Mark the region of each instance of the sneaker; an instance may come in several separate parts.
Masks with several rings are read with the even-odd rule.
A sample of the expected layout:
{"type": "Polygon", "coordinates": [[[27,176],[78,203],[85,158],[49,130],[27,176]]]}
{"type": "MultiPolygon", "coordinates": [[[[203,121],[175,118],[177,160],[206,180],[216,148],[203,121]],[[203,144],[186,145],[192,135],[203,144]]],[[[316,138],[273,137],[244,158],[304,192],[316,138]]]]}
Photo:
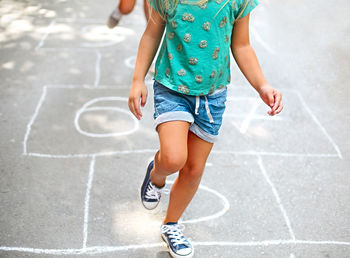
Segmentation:
{"type": "Polygon", "coordinates": [[[115,9],[109,16],[107,20],[106,24],[108,28],[112,29],[118,25],[120,21],[122,16],[119,11],[120,10],[115,9]]]}
{"type": "Polygon", "coordinates": [[[166,224],[161,226],[161,236],[163,240],[167,245],[169,249],[169,251],[172,257],[176,258],[180,258],[187,257],[189,258],[193,256],[194,252],[193,248],[191,244],[188,239],[185,238],[182,232],[184,228],[183,224],[181,229],[177,223],[168,223],[166,224]]]}
{"type": "Polygon", "coordinates": [[[153,168],[154,164],[154,161],[151,161],[147,169],[146,175],[143,182],[141,189],[141,199],[143,206],[147,209],[151,210],[156,208],[160,201],[162,190],[163,192],[164,185],[161,189],[156,186],[151,182],[150,173],[153,168]]]}

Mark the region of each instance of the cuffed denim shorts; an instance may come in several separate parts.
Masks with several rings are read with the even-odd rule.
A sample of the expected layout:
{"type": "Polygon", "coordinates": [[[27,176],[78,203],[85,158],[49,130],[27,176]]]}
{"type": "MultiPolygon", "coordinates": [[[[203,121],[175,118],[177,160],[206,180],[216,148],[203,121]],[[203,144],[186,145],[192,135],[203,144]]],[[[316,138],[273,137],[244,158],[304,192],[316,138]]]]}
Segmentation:
{"type": "Polygon", "coordinates": [[[205,141],[212,143],[216,141],[222,122],[223,114],[225,109],[225,105],[227,94],[227,87],[215,91],[211,94],[204,96],[192,96],[179,93],[170,89],[155,81],[153,86],[154,88],[154,106],[155,110],[154,115],[156,129],[159,124],[171,121],[188,121],[191,125],[189,130],[205,141]]]}

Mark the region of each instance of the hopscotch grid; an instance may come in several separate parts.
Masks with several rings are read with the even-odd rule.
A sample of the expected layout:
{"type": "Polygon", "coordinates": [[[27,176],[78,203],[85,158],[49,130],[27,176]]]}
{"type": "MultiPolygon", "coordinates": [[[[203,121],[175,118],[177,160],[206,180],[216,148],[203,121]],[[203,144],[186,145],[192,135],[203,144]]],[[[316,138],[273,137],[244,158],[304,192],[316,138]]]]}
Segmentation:
{"type": "MultiPolygon", "coordinates": [[[[89,208],[90,195],[91,191],[94,174],[95,161],[98,154],[90,154],[86,155],[82,154],[72,155],[54,155],[34,153],[27,153],[27,141],[29,137],[32,126],[38,114],[42,104],[46,97],[47,87],[44,87],[42,96],[28,125],[24,139],[24,154],[26,155],[51,158],[55,156],[64,157],[91,157],[87,187],[85,199],[84,214],[83,249],[43,249],[33,248],[11,247],[0,247],[0,250],[9,251],[17,251],[35,253],[39,253],[59,255],[68,254],[89,254],[110,252],[124,250],[158,247],[164,246],[164,243],[158,243],[139,245],[117,246],[99,246],[87,247],[89,208]]],[[[284,216],[291,234],[293,240],[271,240],[251,242],[192,242],[196,246],[200,245],[236,246],[279,245],[292,244],[311,244],[326,245],[326,244],[350,246],[350,242],[326,241],[312,241],[296,240],[290,224],[289,220],[281,203],[277,192],[267,175],[260,155],[274,155],[267,152],[262,153],[256,152],[235,152],[232,154],[241,155],[258,155],[258,163],[263,174],[272,188],[278,203],[284,216]]],[[[307,111],[314,121],[321,129],[333,146],[337,152],[337,156],[342,159],[342,155],[338,147],[322,125],[307,106],[299,92],[296,92],[307,111]]],[[[56,21],[63,21],[80,22],[75,19],[61,19],[52,20],[47,29],[45,34],[41,39],[35,50],[42,48],[46,39],[51,32],[51,28],[55,25],[56,21]]],[[[95,89],[99,85],[100,77],[100,71],[101,53],[96,51],[97,58],[95,67],[96,75],[94,85],[95,89]]],[[[141,152],[154,152],[154,150],[129,151],[110,152],[114,154],[125,154],[141,152]]],[[[270,53],[275,54],[272,49],[258,38],[260,42],[270,53]]],[[[95,20],[85,20],[81,23],[95,23],[95,20]]],[[[318,154],[328,157],[334,157],[333,154],[318,154]]],[[[295,154],[304,156],[309,155],[319,155],[317,154],[295,154]]],[[[286,152],[285,155],[293,155],[286,152]]]]}
{"type": "Polygon", "coordinates": [[[85,198],[84,207],[84,215],[83,234],[83,249],[85,249],[87,244],[88,234],[88,227],[89,213],[90,197],[93,180],[94,176],[95,166],[95,160],[96,160],[95,156],[93,156],[90,162],[89,171],[88,180],[85,198]]]}
{"type": "Polygon", "coordinates": [[[257,162],[259,166],[260,170],[268,184],[269,184],[274,195],[277,203],[282,214],[284,218],[286,224],[288,228],[292,240],[296,240],[294,232],[291,226],[290,220],[284,207],[282,204],[280,197],[276,188],[273,183],[269,177],[263,164],[263,161],[261,156],[258,156],[258,160],[257,162]]]}
{"type": "MultiPolygon", "coordinates": [[[[32,118],[27,126],[27,130],[25,136],[24,143],[24,155],[36,157],[49,158],[89,158],[95,156],[108,156],[113,155],[126,154],[137,151],[138,152],[150,152],[147,150],[120,151],[108,152],[104,152],[89,154],[72,154],[60,155],[41,153],[34,153],[36,152],[27,153],[27,141],[29,137],[31,128],[32,124],[33,125],[41,107],[42,103],[46,97],[47,93],[47,88],[54,88],[75,89],[79,88],[86,89],[97,89],[95,86],[83,85],[44,85],[43,88],[43,93],[32,118]]],[[[293,89],[280,89],[284,91],[289,91],[294,93],[298,95],[303,105],[313,120],[319,127],[324,134],[331,143],[337,153],[338,154],[328,153],[283,153],[269,152],[247,151],[226,151],[223,153],[229,153],[237,155],[250,155],[254,156],[258,155],[267,156],[273,156],[296,157],[328,157],[330,158],[337,157],[342,159],[342,155],[338,147],[322,125],[315,116],[310,109],[303,100],[299,92],[293,89]]],[[[106,86],[99,86],[98,89],[121,89],[123,87],[116,87],[110,86],[104,85],[106,86]]]]}
{"type": "MultiPolygon", "coordinates": [[[[92,157],[90,164],[89,178],[87,188],[85,200],[84,213],[83,247],[83,249],[75,249],[77,254],[90,252],[87,250],[96,250],[92,252],[106,252],[105,248],[98,250],[98,247],[94,249],[88,248],[86,246],[88,234],[89,203],[94,171],[95,157],[101,155],[113,155],[137,153],[144,153],[149,152],[153,153],[157,150],[152,149],[127,151],[120,151],[105,153],[100,153],[84,155],[85,154],[71,155],[48,155],[36,153],[27,153],[26,148],[26,143],[30,134],[30,129],[34,122],[45,99],[47,92],[47,85],[43,89],[43,93],[37,106],[34,114],[27,127],[24,143],[24,153],[31,156],[48,157],[60,157],[62,158],[67,157],[74,158],[79,157],[83,158],[92,157]]],[[[230,152],[230,154],[241,155],[259,155],[259,160],[261,160],[261,155],[275,155],[294,156],[292,155],[301,156],[310,156],[333,157],[340,155],[326,154],[303,154],[263,152],[256,152],[252,151],[250,152],[230,152]]],[[[94,86],[82,85],[64,85],[60,86],[56,85],[50,85],[49,88],[87,88],[91,89],[96,87],[97,83],[100,59],[99,55],[97,53],[96,70],[96,78],[94,86]]],[[[257,244],[249,242],[244,243],[234,242],[199,242],[193,244],[198,245],[255,245],[257,244]]],[[[286,217],[286,213],[282,211],[285,218],[293,240],[295,242],[284,242],[287,243],[298,243],[290,226],[290,223],[288,217],[286,217]]],[[[308,112],[316,123],[316,124],[322,128],[324,133],[329,136],[328,134],[309,109],[303,104],[308,112]]],[[[150,248],[149,244],[145,246],[127,246],[126,250],[133,248],[150,248]]],[[[71,250],[69,249],[52,249],[57,251],[56,254],[60,255],[67,250],[71,250]]],[[[317,244],[337,244],[337,242],[331,241],[319,243],[318,241],[317,244]]],[[[271,245],[274,242],[261,242],[256,245],[271,245]]],[[[26,250],[37,250],[45,252],[50,249],[30,249],[26,250]]],[[[112,247],[113,251],[121,250],[124,248],[116,247],[112,247]]],[[[161,244],[152,244],[158,247],[163,245],[161,244]]],[[[5,250],[7,247],[0,247],[0,250],[5,250]]],[[[283,240],[277,240],[278,243],[283,243],[283,240]]],[[[213,151],[213,153],[220,153],[220,151],[213,151]]],[[[105,86],[105,88],[116,88],[112,87],[105,86]]],[[[345,242],[345,245],[350,245],[350,243],[345,242]]],[[[56,253],[54,251],[50,253],[52,254],[56,253]]],[[[300,98],[300,94],[296,92],[300,98]]],[[[265,170],[261,167],[263,172],[265,170]]],[[[259,165],[263,165],[260,162],[259,165]]]]}

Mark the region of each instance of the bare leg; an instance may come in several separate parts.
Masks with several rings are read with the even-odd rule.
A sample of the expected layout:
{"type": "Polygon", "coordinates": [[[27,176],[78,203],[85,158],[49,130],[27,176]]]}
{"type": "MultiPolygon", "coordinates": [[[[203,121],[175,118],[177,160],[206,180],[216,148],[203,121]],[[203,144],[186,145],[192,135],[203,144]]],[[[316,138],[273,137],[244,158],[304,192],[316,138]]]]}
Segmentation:
{"type": "Polygon", "coordinates": [[[108,17],[106,25],[111,29],[118,25],[121,19],[122,15],[128,14],[133,10],[136,3],[136,0],[120,0],[119,4],[112,12],[108,17]]]}
{"type": "Polygon", "coordinates": [[[119,6],[118,7],[120,12],[125,15],[125,14],[129,14],[134,8],[136,3],[136,0],[120,0],[119,6]]]}
{"type": "Polygon", "coordinates": [[[188,137],[188,157],[184,167],[180,170],[179,175],[174,184],[171,190],[170,198],[166,216],[164,220],[163,224],[170,222],[177,222],[180,218],[194,196],[199,186],[206,162],[212,148],[213,144],[205,141],[201,139],[197,136],[191,132],[189,132],[188,137]]]}
{"type": "Polygon", "coordinates": [[[151,173],[151,179],[153,183],[158,187],[162,187],[165,183],[166,178],[167,176],[180,170],[184,165],[186,161],[187,157],[187,141],[190,123],[183,121],[172,121],[160,124],[157,129],[160,141],[160,150],[156,153],[154,161],[154,167],[151,173]]]}

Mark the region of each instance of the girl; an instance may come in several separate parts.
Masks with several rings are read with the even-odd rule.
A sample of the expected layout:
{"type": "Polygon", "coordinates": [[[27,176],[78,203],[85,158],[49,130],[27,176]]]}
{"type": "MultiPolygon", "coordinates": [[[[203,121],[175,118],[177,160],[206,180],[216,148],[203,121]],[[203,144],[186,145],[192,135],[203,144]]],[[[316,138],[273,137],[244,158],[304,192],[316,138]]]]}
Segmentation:
{"type": "MultiPolygon", "coordinates": [[[[134,9],[136,2],[136,0],[120,0],[119,4],[118,4],[109,16],[107,20],[107,24],[108,28],[112,29],[117,26],[121,19],[122,15],[124,15],[128,14],[134,9]]],[[[144,11],[146,18],[147,22],[149,18],[149,9],[147,4],[147,0],[144,0],[144,11]]]]}
{"type": "Polygon", "coordinates": [[[281,93],[270,86],[265,79],[254,51],[249,43],[249,14],[258,4],[258,0],[149,0],[152,6],[150,19],[140,42],[129,98],[129,109],[140,120],[142,116],[140,107],[146,105],[147,93],[144,78],[158,48],[165,28],[166,32],[157,60],[154,87],[155,123],[160,142],[160,149],[155,155],[154,160],[149,164],[141,190],[141,199],[145,208],[154,209],[159,202],[167,176],[178,171],[180,172],[171,190],[168,208],[161,229],[161,236],[168,246],[172,257],[192,257],[194,252],[191,244],[183,234],[177,223],[196,192],[199,185],[206,162],[221,125],[227,93],[226,85],[230,83],[230,49],[241,71],[263,100],[270,108],[268,115],[278,114],[283,108],[281,93]]]}

